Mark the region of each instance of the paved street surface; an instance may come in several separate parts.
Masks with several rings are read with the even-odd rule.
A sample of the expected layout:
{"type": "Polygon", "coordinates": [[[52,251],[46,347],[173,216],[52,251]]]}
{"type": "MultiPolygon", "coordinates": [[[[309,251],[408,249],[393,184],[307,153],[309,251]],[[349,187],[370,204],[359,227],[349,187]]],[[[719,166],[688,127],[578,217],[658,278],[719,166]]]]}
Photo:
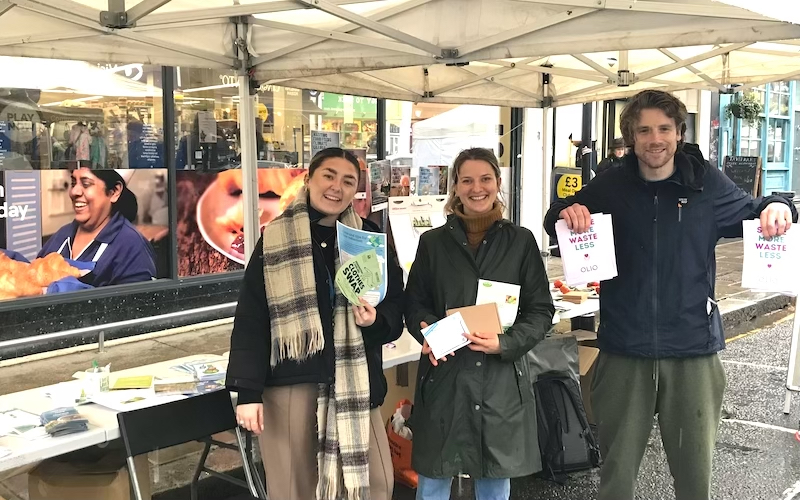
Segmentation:
{"type": "MultiPolygon", "coordinates": [[[[755,318],[763,328],[733,339],[722,356],[728,376],[728,388],[725,398],[725,420],[721,425],[714,472],[714,499],[773,500],[800,500],[800,444],[793,438],[800,416],[800,395],[796,396],[790,416],[784,416],[782,412],[790,343],[791,318],[774,323],[787,312],[770,313],[789,303],[787,298],[749,292],[740,287],[742,246],[740,241],[721,242],[717,249],[717,295],[729,337],[754,326],[740,324],[755,318]]],[[[0,362],[0,394],[38,387],[69,379],[74,372],[86,368],[95,359],[102,364],[111,363],[113,371],[199,353],[221,353],[229,349],[230,323],[160,337],[152,336],[109,342],[104,353],[88,350],[72,349],[47,356],[34,356],[18,364],[11,361],[0,362]]],[[[566,485],[562,486],[531,478],[515,479],[512,484],[512,499],[517,500],[594,499],[598,482],[597,471],[572,474],[566,485]]],[[[653,434],[642,466],[638,500],[673,499],[669,472],[656,429],[653,434]]],[[[187,484],[200,453],[196,452],[183,456],[153,468],[155,500],[189,499],[187,484]]],[[[211,478],[201,481],[201,498],[226,498],[240,492],[234,487],[211,478]]],[[[0,484],[0,499],[27,499],[27,477],[23,475],[0,484]]],[[[238,467],[241,463],[235,453],[212,452],[212,463],[222,471],[238,467]]],[[[455,484],[453,499],[473,499],[469,480],[463,480],[460,492],[455,484]]],[[[561,275],[560,259],[550,258],[547,264],[549,276],[553,280],[561,275]]],[[[413,491],[397,486],[396,500],[413,500],[413,491]]]]}
{"type": "MultiPolygon", "coordinates": [[[[800,418],[800,395],[795,395],[790,416],[782,413],[783,408],[793,315],[776,324],[751,332],[732,340],[722,356],[728,379],[714,468],[713,500],[800,500],[800,444],[794,437],[800,418]]],[[[596,471],[572,475],[566,486],[562,486],[532,478],[515,479],[512,483],[512,500],[594,499],[596,495],[599,478],[596,471]]],[[[658,433],[655,427],[642,464],[637,500],[668,500],[674,498],[668,467],[658,433]]],[[[473,499],[468,479],[460,495],[455,484],[452,499],[473,499]]],[[[396,500],[412,500],[413,493],[401,487],[395,496],[396,500]]]]}

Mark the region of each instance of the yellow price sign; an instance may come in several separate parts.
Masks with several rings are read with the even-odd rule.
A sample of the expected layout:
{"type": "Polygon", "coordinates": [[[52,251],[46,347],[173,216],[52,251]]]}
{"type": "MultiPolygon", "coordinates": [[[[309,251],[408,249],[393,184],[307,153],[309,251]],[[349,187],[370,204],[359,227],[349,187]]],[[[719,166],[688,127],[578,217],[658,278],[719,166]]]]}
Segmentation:
{"type": "Polygon", "coordinates": [[[557,197],[562,199],[573,195],[582,188],[581,175],[565,174],[559,178],[556,189],[557,193],[557,197]]]}
{"type": "Polygon", "coordinates": [[[266,122],[269,115],[269,112],[267,107],[262,103],[258,103],[257,108],[257,116],[264,122],[266,122]]]}

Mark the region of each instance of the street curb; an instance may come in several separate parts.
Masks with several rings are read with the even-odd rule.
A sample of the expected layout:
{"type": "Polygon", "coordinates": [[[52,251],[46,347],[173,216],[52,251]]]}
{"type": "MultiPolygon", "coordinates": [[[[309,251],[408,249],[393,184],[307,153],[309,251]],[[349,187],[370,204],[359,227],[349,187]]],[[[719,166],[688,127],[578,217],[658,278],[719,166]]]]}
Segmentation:
{"type": "Polygon", "coordinates": [[[777,294],[725,312],[721,315],[726,339],[736,335],[735,329],[743,324],[785,308],[793,303],[794,299],[788,296],[777,294]]]}

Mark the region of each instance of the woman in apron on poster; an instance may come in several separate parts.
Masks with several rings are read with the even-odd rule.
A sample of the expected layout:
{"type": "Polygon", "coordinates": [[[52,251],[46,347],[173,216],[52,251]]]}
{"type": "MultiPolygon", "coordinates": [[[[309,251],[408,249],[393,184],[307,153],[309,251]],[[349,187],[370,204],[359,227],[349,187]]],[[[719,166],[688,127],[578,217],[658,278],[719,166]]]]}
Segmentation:
{"type": "Polygon", "coordinates": [[[91,269],[89,273],[74,281],[59,283],[54,291],[66,291],[78,289],[147,281],[154,279],[156,274],[155,255],[153,248],[132,223],[136,220],[138,205],[136,197],[128,188],[123,178],[114,170],[92,170],[86,166],[72,170],[69,194],[75,214],[75,220],[61,228],[47,240],[37,257],[43,257],[55,251],[66,259],[76,261],[82,269],[91,269]],[[79,263],[88,263],[84,267],[79,263]]]}

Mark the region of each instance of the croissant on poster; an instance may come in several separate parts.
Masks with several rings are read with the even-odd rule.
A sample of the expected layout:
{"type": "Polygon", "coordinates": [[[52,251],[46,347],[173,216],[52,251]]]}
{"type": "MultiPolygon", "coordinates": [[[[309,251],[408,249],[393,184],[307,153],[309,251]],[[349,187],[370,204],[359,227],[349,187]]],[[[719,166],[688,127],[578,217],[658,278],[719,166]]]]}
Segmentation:
{"type": "Polygon", "coordinates": [[[19,262],[8,257],[0,251],[0,300],[39,295],[43,294],[45,289],[52,283],[68,277],[79,278],[82,274],[80,270],[70,265],[60,254],[52,253],[42,258],[37,258],[32,263],[19,262]]]}

